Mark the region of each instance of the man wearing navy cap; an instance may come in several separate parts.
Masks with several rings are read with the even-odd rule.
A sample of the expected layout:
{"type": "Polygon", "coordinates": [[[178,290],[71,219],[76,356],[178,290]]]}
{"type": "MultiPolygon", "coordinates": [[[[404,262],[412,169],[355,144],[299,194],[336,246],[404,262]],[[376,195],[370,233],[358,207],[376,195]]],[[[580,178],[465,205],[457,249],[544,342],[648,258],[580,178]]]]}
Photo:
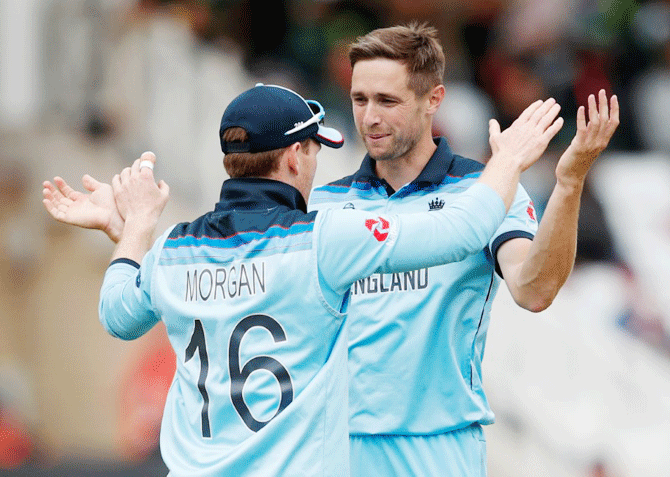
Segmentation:
{"type": "Polygon", "coordinates": [[[60,180],[45,184],[45,205],[56,219],[84,227],[104,229],[118,243],[101,287],[100,320],[110,334],[125,340],[139,338],[159,321],[163,321],[177,357],[177,371],[166,401],[161,428],[161,452],[172,476],[292,476],[296,475],[349,476],[346,314],[351,284],[374,273],[403,272],[459,260],[482,249],[502,222],[514,196],[520,173],[537,160],[563,123],[550,102],[535,103],[505,132],[492,120],[490,140],[494,154],[477,182],[446,208],[421,214],[391,215],[345,210],[306,213],[306,208],[321,144],[337,148],[343,143],[341,133],[322,125],[325,113],[317,102],[304,100],[297,93],[277,86],[258,85],[234,99],[223,114],[220,132],[225,168],[231,178],[225,181],[215,209],[192,222],[173,225],[151,245],[154,229],[168,196],[167,184],[153,182],[154,154],[146,153],[113,179],[111,186],[95,182],[91,195],[76,193],[60,180]]]}

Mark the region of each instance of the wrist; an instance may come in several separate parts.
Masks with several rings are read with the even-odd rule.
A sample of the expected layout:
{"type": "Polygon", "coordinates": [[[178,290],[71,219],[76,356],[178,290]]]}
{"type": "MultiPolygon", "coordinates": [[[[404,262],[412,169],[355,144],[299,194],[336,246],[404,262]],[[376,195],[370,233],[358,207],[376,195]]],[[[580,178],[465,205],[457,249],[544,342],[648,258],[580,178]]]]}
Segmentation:
{"type": "Polygon", "coordinates": [[[118,243],[123,233],[124,227],[124,221],[119,214],[117,214],[111,218],[108,223],[103,229],[103,230],[114,243],[118,243]]]}
{"type": "Polygon", "coordinates": [[[518,182],[520,176],[524,169],[517,156],[509,154],[501,154],[499,153],[492,156],[487,163],[485,168],[482,173],[483,176],[487,176],[497,181],[501,181],[505,182],[512,181],[518,182]]]}
{"type": "Polygon", "coordinates": [[[158,223],[158,218],[151,215],[145,215],[141,214],[137,215],[133,214],[128,214],[125,219],[123,226],[123,231],[132,230],[134,234],[153,233],[158,223]]]}
{"type": "Polygon", "coordinates": [[[557,174],[556,179],[556,186],[568,193],[577,193],[581,194],[584,187],[586,177],[565,176],[565,175],[557,174]]]}
{"type": "Polygon", "coordinates": [[[491,164],[496,167],[500,167],[510,173],[515,174],[515,173],[520,174],[525,170],[523,158],[513,154],[499,152],[492,155],[487,164],[491,164]]]}
{"type": "Polygon", "coordinates": [[[126,217],[123,230],[121,237],[121,241],[127,242],[129,240],[147,246],[152,242],[157,223],[151,217],[135,216],[130,215],[126,217]]]}
{"type": "Polygon", "coordinates": [[[557,179],[555,188],[560,191],[567,195],[581,195],[584,188],[585,178],[563,177],[557,176],[557,179]]]}
{"type": "Polygon", "coordinates": [[[155,228],[155,224],[151,224],[146,218],[144,219],[134,216],[127,216],[124,226],[122,234],[118,242],[113,259],[121,257],[132,259],[140,263],[145,253],[150,249],[153,239],[155,228]]]}

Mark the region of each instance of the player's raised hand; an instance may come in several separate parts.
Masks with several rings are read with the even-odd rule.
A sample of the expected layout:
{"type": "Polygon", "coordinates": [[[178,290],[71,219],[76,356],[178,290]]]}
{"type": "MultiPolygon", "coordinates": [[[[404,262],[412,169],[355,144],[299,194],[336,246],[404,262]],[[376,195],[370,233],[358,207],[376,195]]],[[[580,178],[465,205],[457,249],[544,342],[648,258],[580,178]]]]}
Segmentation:
{"type": "Polygon", "coordinates": [[[126,168],[119,174],[115,175],[112,181],[112,186],[118,210],[122,218],[127,222],[132,219],[141,222],[146,221],[146,225],[153,228],[157,222],[169,198],[169,186],[162,180],[156,185],[153,174],[153,167],[156,161],[155,155],[151,152],[145,152],[139,159],[135,160],[132,166],[126,168]]]}
{"type": "Polygon", "coordinates": [[[559,182],[580,185],[584,182],[586,175],[597,158],[606,147],[619,124],[619,105],[617,97],[614,95],[608,100],[605,90],[600,90],[597,103],[593,94],[588,97],[588,124],[586,116],[586,110],[585,106],[580,106],[577,113],[577,132],[570,145],[559,160],[556,170],[556,175],[559,182]]]}
{"type": "Polygon", "coordinates": [[[551,140],[563,126],[563,118],[557,117],[561,107],[552,97],[544,101],[539,100],[530,105],[506,130],[501,132],[500,125],[495,119],[491,119],[489,124],[490,142],[493,157],[501,157],[507,160],[512,160],[524,171],[537,161],[544,152],[551,140]]]}
{"type": "Polygon", "coordinates": [[[124,226],[124,222],[117,209],[114,197],[112,186],[98,181],[89,175],[83,175],[82,183],[88,194],[74,190],[60,177],[55,177],[53,183],[49,181],[43,182],[43,203],[48,212],[57,220],[64,223],[85,228],[103,230],[115,243],[119,240],[124,226]]]}

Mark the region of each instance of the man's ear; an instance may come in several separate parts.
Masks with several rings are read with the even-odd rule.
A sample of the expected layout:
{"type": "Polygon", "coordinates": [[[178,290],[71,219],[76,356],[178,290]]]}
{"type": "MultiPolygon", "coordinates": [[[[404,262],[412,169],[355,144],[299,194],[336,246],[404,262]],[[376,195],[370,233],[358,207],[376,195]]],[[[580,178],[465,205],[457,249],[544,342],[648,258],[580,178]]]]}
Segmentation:
{"type": "Polygon", "coordinates": [[[444,98],[445,94],[445,89],[444,85],[440,84],[432,88],[429,92],[427,98],[428,103],[428,107],[427,112],[431,115],[435,114],[439,108],[444,98]]]}
{"type": "Polygon", "coordinates": [[[289,171],[294,175],[299,175],[300,171],[300,163],[298,153],[301,148],[301,145],[298,141],[287,148],[286,155],[286,163],[289,171]]]}

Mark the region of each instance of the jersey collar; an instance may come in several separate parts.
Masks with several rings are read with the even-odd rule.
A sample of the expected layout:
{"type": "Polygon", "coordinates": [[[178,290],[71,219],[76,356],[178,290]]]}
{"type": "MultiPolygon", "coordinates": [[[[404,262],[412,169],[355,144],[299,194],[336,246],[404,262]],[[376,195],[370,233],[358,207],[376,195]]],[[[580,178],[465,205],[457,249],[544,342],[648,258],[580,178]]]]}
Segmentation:
{"type": "MultiPolygon", "coordinates": [[[[441,184],[448,174],[454,159],[454,155],[444,137],[433,138],[437,148],[424,168],[417,178],[409,184],[410,189],[421,189],[431,185],[441,184]]],[[[372,186],[377,187],[382,186],[389,190],[390,186],[376,175],[374,167],[375,161],[366,153],[360,168],[354,175],[353,179],[357,182],[369,182],[372,186]]]]}
{"type": "Polygon", "coordinates": [[[283,182],[268,179],[256,178],[239,178],[225,180],[221,189],[220,200],[215,207],[216,212],[235,209],[248,211],[253,210],[268,209],[280,206],[286,207],[292,210],[300,210],[306,213],[307,207],[303,196],[296,188],[283,182]]]}

